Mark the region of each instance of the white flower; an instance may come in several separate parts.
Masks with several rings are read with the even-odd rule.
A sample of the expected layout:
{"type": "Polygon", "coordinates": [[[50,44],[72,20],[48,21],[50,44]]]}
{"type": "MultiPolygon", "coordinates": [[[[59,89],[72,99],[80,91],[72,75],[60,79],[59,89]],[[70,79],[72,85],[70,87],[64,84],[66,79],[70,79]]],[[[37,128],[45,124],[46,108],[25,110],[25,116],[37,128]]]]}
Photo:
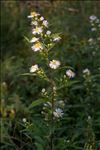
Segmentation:
{"type": "Polygon", "coordinates": [[[64,106],[64,101],[61,100],[59,101],[58,102],[60,106],[64,106]]]}
{"type": "Polygon", "coordinates": [[[46,90],[44,87],[42,90],[42,92],[43,94],[46,90]]]}
{"type": "Polygon", "coordinates": [[[37,26],[38,24],[38,22],[37,21],[33,21],[32,20],[31,25],[33,25],[37,26]]]}
{"type": "Polygon", "coordinates": [[[93,39],[94,38],[90,38],[88,41],[90,45],[94,44],[95,43],[93,39]]]}
{"type": "Polygon", "coordinates": [[[90,70],[87,68],[83,70],[83,73],[87,75],[90,75],[90,70]]]}
{"type": "Polygon", "coordinates": [[[42,27],[35,27],[37,28],[33,29],[33,32],[32,32],[34,35],[42,33],[43,31],[42,27]]]}
{"type": "Polygon", "coordinates": [[[35,65],[30,68],[30,72],[32,73],[38,71],[36,70],[40,70],[39,69],[37,64],[35,65]]]}
{"type": "Polygon", "coordinates": [[[59,36],[55,36],[54,38],[53,36],[53,41],[58,41],[56,42],[60,41],[61,37],[59,36]]]}
{"type": "Polygon", "coordinates": [[[51,102],[44,103],[44,106],[47,107],[49,106],[50,108],[52,106],[51,102]]]}
{"type": "Polygon", "coordinates": [[[75,77],[75,73],[71,70],[70,69],[66,71],[66,75],[70,78],[71,78],[75,77]]]}
{"type": "Polygon", "coordinates": [[[54,86],[53,89],[55,91],[58,89],[54,86]]]}
{"type": "Polygon", "coordinates": [[[93,38],[91,38],[87,41],[91,43],[92,41],[93,43],[93,38]]]}
{"type": "Polygon", "coordinates": [[[92,23],[91,22],[91,26],[94,26],[96,24],[92,23]]]}
{"type": "Polygon", "coordinates": [[[43,48],[42,44],[39,42],[35,43],[32,47],[32,49],[34,52],[42,50],[43,48]]]}
{"type": "Polygon", "coordinates": [[[40,21],[43,21],[44,19],[45,18],[41,16],[40,19],[40,21]]]}
{"type": "Polygon", "coordinates": [[[48,27],[48,22],[49,21],[45,20],[44,19],[43,24],[45,27],[48,27]]]}
{"type": "Polygon", "coordinates": [[[62,110],[63,109],[58,108],[57,107],[53,113],[54,117],[56,117],[58,118],[62,117],[63,113],[64,114],[62,110]]]}
{"type": "Polygon", "coordinates": [[[7,86],[6,82],[2,82],[2,86],[6,87],[7,86]]]}
{"type": "Polygon", "coordinates": [[[91,120],[91,116],[88,116],[88,120],[91,120]]]}
{"type": "Polygon", "coordinates": [[[52,34],[50,33],[52,32],[48,30],[46,33],[48,35],[52,34]]]}
{"type": "Polygon", "coordinates": [[[94,15],[93,15],[88,18],[92,21],[94,21],[98,18],[94,15]]]}
{"type": "Polygon", "coordinates": [[[49,64],[50,68],[55,69],[57,69],[60,65],[60,61],[56,60],[52,60],[52,62],[51,60],[49,64]]]}
{"type": "Polygon", "coordinates": [[[48,107],[48,104],[46,103],[43,104],[45,105],[43,106],[48,107]]]}
{"type": "Polygon", "coordinates": [[[95,28],[91,28],[91,31],[96,31],[98,29],[95,28]]]}
{"type": "Polygon", "coordinates": [[[27,17],[29,18],[33,18],[39,16],[40,14],[35,12],[31,12],[31,14],[27,17]]]}
{"type": "Polygon", "coordinates": [[[92,53],[94,57],[96,53],[96,52],[94,50],[92,53]]]}
{"type": "Polygon", "coordinates": [[[30,42],[33,43],[39,40],[39,38],[33,37],[30,42]]]}
{"type": "Polygon", "coordinates": [[[27,121],[26,118],[24,118],[21,120],[25,123],[27,121]]]}
{"type": "Polygon", "coordinates": [[[98,18],[97,18],[95,22],[95,23],[99,23],[100,21],[98,18]]]}

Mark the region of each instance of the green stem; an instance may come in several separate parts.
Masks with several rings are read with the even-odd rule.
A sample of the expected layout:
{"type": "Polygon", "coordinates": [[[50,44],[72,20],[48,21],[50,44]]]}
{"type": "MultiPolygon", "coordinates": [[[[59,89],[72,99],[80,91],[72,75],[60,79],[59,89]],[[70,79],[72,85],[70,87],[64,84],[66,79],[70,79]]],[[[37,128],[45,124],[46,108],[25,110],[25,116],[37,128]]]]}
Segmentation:
{"type": "MultiPolygon", "coordinates": [[[[55,84],[53,80],[51,78],[50,82],[51,81],[53,96],[52,94],[52,102],[51,100],[52,104],[52,108],[50,109],[52,109],[51,120],[51,125],[53,128],[54,124],[53,114],[54,110],[54,99],[55,95],[53,87],[54,89],[55,85],[55,84]]],[[[53,148],[53,133],[51,131],[50,142],[50,150],[54,149],[53,148]]]]}

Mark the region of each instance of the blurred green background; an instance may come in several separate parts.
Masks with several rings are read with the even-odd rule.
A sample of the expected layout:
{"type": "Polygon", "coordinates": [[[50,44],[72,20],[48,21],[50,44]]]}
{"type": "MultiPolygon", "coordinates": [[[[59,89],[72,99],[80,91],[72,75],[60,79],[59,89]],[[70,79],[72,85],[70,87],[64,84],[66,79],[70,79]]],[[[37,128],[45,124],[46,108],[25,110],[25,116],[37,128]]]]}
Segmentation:
{"type": "MultiPolygon", "coordinates": [[[[1,0],[1,15],[0,13],[1,20],[1,81],[1,88],[2,92],[1,97],[1,114],[2,118],[1,122],[2,148],[4,150],[18,150],[22,147],[18,145],[23,145],[23,141],[24,142],[28,141],[26,147],[21,149],[27,149],[31,150],[31,143],[29,138],[25,135],[25,139],[19,131],[23,129],[23,125],[20,125],[19,120],[25,117],[26,118],[30,119],[32,114],[27,108],[31,103],[33,99],[37,99],[41,89],[46,85],[40,81],[39,80],[26,77],[21,77],[20,74],[27,72],[29,72],[29,68],[35,61],[35,57],[29,45],[24,37],[27,36],[29,39],[31,36],[31,29],[30,22],[27,17],[31,11],[36,11],[46,18],[50,24],[51,31],[56,32],[61,32],[62,39],[60,43],[54,48],[54,50],[58,49],[58,52],[55,52],[54,56],[57,57],[65,64],[71,65],[75,70],[78,77],[81,78],[80,75],[83,69],[89,67],[93,74],[98,74],[97,70],[99,66],[99,55],[97,54],[95,58],[90,56],[91,51],[88,46],[87,49],[84,48],[88,39],[93,35],[90,31],[89,16],[94,15],[100,17],[100,1],[81,1],[75,0],[71,1],[65,0],[66,1],[60,0],[40,0],[42,1],[36,0],[27,1],[19,0],[1,0]],[[18,140],[20,137],[20,143],[18,140]],[[37,82],[39,83],[37,87],[37,82]]],[[[98,93],[99,89],[98,84],[99,80],[97,77],[96,82],[96,87],[94,93],[92,105],[90,101],[87,101],[85,106],[90,105],[87,109],[91,109],[94,120],[94,126],[90,128],[90,132],[95,138],[97,142],[96,150],[100,150],[99,139],[100,135],[99,131],[100,123],[98,116],[100,115],[99,110],[99,95],[98,93]]],[[[70,117],[75,118],[78,114],[79,119],[83,130],[85,125],[82,121],[84,117],[84,112],[79,109],[75,115],[75,107],[72,113],[68,110],[70,117]]],[[[72,100],[71,102],[68,102],[68,105],[73,104],[77,104],[80,102],[79,97],[82,97],[84,95],[80,89],[79,93],[73,93],[72,100]],[[77,102],[72,101],[77,97],[77,102]]],[[[72,147],[69,144],[69,150],[76,150],[80,149],[84,150],[95,150],[90,147],[85,145],[83,149],[83,145],[79,143],[78,147],[72,147]]],[[[74,143],[74,138],[77,142],[80,138],[79,132],[84,132],[84,130],[79,131],[76,135],[76,137],[74,137],[70,129],[68,133],[73,137],[72,143],[74,143]]],[[[68,126],[77,122],[73,119],[72,123],[68,121],[68,126]]],[[[56,150],[64,150],[64,148],[57,147],[56,150]]],[[[75,132],[76,133],[78,129],[76,129],[75,132]]],[[[39,150],[43,150],[41,149],[37,148],[39,150]]],[[[32,149],[35,150],[35,148],[32,149]]]]}

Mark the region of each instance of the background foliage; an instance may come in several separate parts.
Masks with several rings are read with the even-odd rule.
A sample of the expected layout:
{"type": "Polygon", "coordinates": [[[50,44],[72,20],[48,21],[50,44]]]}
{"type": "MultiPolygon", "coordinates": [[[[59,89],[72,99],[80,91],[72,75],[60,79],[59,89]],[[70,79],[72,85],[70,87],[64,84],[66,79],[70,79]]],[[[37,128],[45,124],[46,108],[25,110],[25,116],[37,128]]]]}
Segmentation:
{"type": "MultiPolygon", "coordinates": [[[[51,31],[56,32],[62,32],[62,39],[60,43],[53,49],[54,53],[53,57],[57,57],[63,64],[67,64],[75,69],[76,76],[65,89],[63,87],[58,94],[58,98],[64,99],[65,103],[65,112],[64,116],[61,120],[57,122],[54,137],[54,150],[100,150],[100,142],[99,138],[100,136],[100,123],[99,114],[100,116],[99,106],[100,102],[99,97],[99,92],[100,88],[99,83],[99,70],[100,72],[99,63],[100,65],[99,58],[100,42],[96,41],[96,43],[93,48],[89,45],[88,40],[89,38],[99,36],[100,38],[100,32],[93,36],[90,29],[89,16],[95,14],[99,19],[100,11],[100,5],[99,1],[53,1],[18,1],[1,1],[1,93],[1,149],[4,150],[21,150],[25,149],[30,150],[49,150],[49,137],[48,137],[50,129],[45,123],[44,119],[41,116],[41,106],[30,109],[29,107],[33,101],[41,97],[41,91],[43,87],[49,88],[49,85],[42,80],[35,77],[24,77],[20,75],[24,73],[28,72],[31,65],[35,63],[35,59],[39,59],[32,51],[29,44],[25,40],[24,36],[28,36],[30,38],[31,34],[30,29],[30,23],[27,18],[30,12],[30,11],[34,10],[42,14],[49,22],[51,26],[51,31]],[[84,78],[82,71],[86,68],[90,69],[91,75],[88,77],[84,78]],[[26,123],[23,122],[23,118],[26,118],[28,122],[26,123]]],[[[59,79],[59,74],[55,76],[59,79]]],[[[59,80],[58,83],[59,86],[59,80]]]]}

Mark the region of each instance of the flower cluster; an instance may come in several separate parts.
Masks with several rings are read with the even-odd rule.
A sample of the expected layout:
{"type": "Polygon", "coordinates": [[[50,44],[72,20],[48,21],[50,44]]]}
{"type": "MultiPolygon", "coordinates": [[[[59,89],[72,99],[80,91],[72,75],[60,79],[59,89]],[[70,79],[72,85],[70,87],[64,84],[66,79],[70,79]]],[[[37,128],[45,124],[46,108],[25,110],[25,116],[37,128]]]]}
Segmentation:
{"type": "MultiPolygon", "coordinates": [[[[63,100],[59,100],[59,101],[57,100],[54,101],[54,106],[53,106],[53,117],[56,119],[56,118],[61,118],[63,116],[64,113],[63,113],[63,108],[64,108],[65,104],[63,100]]],[[[52,111],[50,111],[50,109],[52,109],[52,103],[51,102],[46,102],[46,103],[44,103],[42,114],[44,114],[46,119],[48,119],[49,115],[52,114],[52,111]],[[49,111],[48,110],[49,110],[49,111]],[[48,113],[47,113],[48,112],[48,113]]]]}
{"type": "MultiPolygon", "coordinates": [[[[61,62],[59,60],[55,59],[49,60],[49,54],[51,49],[55,44],[55,43],[60,41],[61,37],[60,38],[59,34],[54,34],[47,28],[49,28],[49,24],[47,20],[45,20],[43,16],[40,16],[40,14],[35,12],[33,12],[27,17],[31,19],[32,33],[32,37],[30,41],[30,42],[32,45],[31,47],[34,52],[38,52],[40,54],[45,54],[43,56],[45,55],[45,57],[48,67],[52,69],[53,70],[57,69],[61,66],[61,62]]],[[[47,102],[44,103],[43,107],[43,111],[41,113],[45,115],[45,119],[49,120],[48,119],[49,117],[53,115],[53,118],[61,118],[63,115],[64,101],[60,100],[56,97],[56,86],[53,84],[52,83],[53,89],[52,87],[53,99],[53,103],[51,100],[47,102]]],[[[30,73],[34,74],[34,73],[39,75],[40,76],[45,77],[46,75],[44,70],[37,64],[36,64],[30,67],[30,73]]],[[[75,73],[70,69],[69,69],[65,71],[65,76],[67,76],[69,78],[73,78],[75,77],[75,73]]],[[[41,92],[42,97],[48,99],[50,97],[50,93],[47,92],[45,88],[43,88],[41,92]]],[[[52,81],[48,79],[48,76],[47,78],[49,82],[52,81]]]]}
{"type": "Polygon", "coordinates": [[[40,16],[40,14],[35,12],[31,12],[31,14],[27,17],[31,19],[32,30],[32,34],[33,36],[31,40],[30,41],[33,45],[32,44],[32,49],[34,52],[44,50],[42,49],[47,50],[47,49],[49,46],[49,49],[51,45],[52,47],[53,42],[58,42],[61,38],[60,36],[56,34],[52,34],[50,30],[48,30],[49,24],[47,20],[45,20],[43,16],[40,16]],[[46,42],[46,40],[49,42],[45,44],[48,46],[48,47],[45,47],[46,46],[42,43],[46,42]]]}
{"type": "MultiPolygon", "coordinates": [[[[45,20],[43,16],[40,16],[40,14],[35,12],[33,12],[27,17],[31,19],[32,31],[32,40],[31,38],[30,42],[32,45],[31,47],[34,52],[38,52],[36,51],[42,52],[46,52],[44,51],[48,52],[48,50],[56,43],[54,42],[58,42],[61,38],[58,34],[52,34],[52,33],[49,29],[48,31],[49,24],[47,20],[45,20]]],[[[61,64],[59,60],[53,60],[49,61],[49,67],[52,69],[57,69],[60,65],[61,64]]],[[[35,65],[31,67],[30,72],[36,72],[38,69],[38,65],[35,65]]]]}
{"type": "Polygon", "coordinates": [[[91,32],[92,30],[91,34],[92,33],[90,38],[88,39],[89,49],[93,51],[92,52],[93,58],[95,56],[98,51],[100,46],[99,47],[100,43],[100,21],[98,17],[94,15],[93,15],[89,17],[91,28],[91,32]]]}
{"type": "Polygon", "coordinates": [[[98,30],[99,28],[100,30],[100,21],[97,16],[93,15],[92,15],[88,18],[90,19],[91,27],[91,31],[93,31],[93,32],[98,30]]]}
{"type": "Polygon", "coordinates": [[[64,101],[62,100],[58,100],[60,101],[56,101],[55,106],[55,108],[53,114],[55,118],[61,118],[64,114],[63,109],[65,105],[64,101]]]}
{"type": "Polygon", "coordinates": [[[30,41],[32,44],[32,50],[35,52],[43,50],[43,47],[42,40],[41,40],[43,36],[43,32],[46,26],[47,29],[48,25],[47,19],[46,21],[43,16],[42,18],[39,13],[34,12],[30,12],[32,13],[27,17],[31,19],[32,30],[32,34],[33,36],[31,40],[30,41]]]}

